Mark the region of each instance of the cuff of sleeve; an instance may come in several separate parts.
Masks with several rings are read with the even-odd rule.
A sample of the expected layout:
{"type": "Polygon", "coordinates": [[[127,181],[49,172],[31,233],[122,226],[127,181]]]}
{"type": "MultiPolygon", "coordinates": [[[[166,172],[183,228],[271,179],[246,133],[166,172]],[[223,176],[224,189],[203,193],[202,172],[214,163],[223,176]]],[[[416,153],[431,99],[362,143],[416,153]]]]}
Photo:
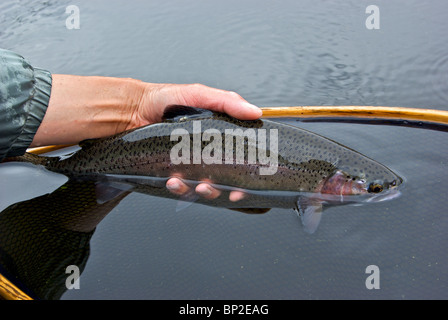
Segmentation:
{"type": "MultiPolygon", "coordinates": [[[[52,77],[49,71],[38,68],[34,68],[34,75],[35,81],[33,97],[28,102],[29,106],[28,107],[29,113],[21,133],[14,143],[10,150],[14,150],[14,155],[20,155],[25,153],[27,148],[30,146],[46,112],[49,102],[52,84],[52,77]]],[[[9,156],[13,156],[11,153],[9,156]]]]}

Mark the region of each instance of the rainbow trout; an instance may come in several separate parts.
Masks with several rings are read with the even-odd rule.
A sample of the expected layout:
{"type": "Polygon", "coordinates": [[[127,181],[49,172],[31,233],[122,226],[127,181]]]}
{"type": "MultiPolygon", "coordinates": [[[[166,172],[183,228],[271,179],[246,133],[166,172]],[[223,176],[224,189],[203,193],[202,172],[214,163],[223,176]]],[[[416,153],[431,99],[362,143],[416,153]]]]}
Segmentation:
{"type": "Polygon", "coordinates": [[[242,190],[248,194],[289,195],[295,199],[295,208],[301,217],[306,230],[313,233],[319,222],[323,205],[336,205],[350,203],[373,202],[392,198],[399,194],[397,187],[403,182],[400,177],[385,166],[355,151],[324,137],[300,128],[268,120],[241,121],[220,113],[182,106],[174,106],[166,109],[163,122],[146,126],[121,133],[110,137],[83,141],[78,151],[63,157],[45,157],[28,154],[20,159],[43,165],[46,169],[69,176],[113,182],[114,186],[127,185],[129,189],[141,189],[146,184],[154,186],[154,181],[165,183],[168,177],[177,176],[192,184],[205,180],[224,190],[242,190]]]}

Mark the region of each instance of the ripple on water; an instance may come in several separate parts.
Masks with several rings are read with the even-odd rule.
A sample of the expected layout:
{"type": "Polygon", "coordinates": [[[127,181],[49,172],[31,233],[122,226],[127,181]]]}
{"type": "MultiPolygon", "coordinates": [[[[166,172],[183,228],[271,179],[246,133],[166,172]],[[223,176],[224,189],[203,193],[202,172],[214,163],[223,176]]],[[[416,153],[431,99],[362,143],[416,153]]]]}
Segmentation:
{"type": "Polygon", "coordinates": [[[430,72],[431,74],[431,87],[434,93],[441,99],[442,103],[448,102],[448,90],[447,86],[448,82],[448,55],[444,54],[446,55],[441,56],[437,59],[434,62],[431,66],[430,72]]]}

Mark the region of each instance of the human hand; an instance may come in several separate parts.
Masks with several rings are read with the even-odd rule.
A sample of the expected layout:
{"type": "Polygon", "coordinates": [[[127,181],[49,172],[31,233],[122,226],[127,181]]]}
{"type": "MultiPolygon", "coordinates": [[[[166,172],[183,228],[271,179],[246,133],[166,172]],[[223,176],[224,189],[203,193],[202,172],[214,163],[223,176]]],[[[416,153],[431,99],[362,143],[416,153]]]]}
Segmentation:
{"type": "Polygon", "coordinates": [[[133,125],[141,126],[162,121],[162,117],[166,108],[173,105],[182,105],[205,109],[213,111],[225,113],[241,120],[254,120],[260,118],[262,114],[261,109],[249,103],[238,94],[231,91],[227,91],[210,87],[200,84],[161,84],[145,83],[145,88],[134,114],[133,125]]]}
{"type": "MultiPolygon", "coordinates": [[[[148,84],[138,109],[137,120],[143,125],[151,123],[161,122],[165,108],[171,105],[184,105],[226,113],[236,118],[243,120],[253,120],[259,118],[262,113],[259,108],[249,103],[236,93],[213,88],[198,84],[177,85],[175,84],[148,84]]],[[[211,181],[205,181],[196,186],[195,191],[197,194],[207,199],[214,199],[220,196],[221,191],[215,188],[210,185],[211,181]]],[[[171,192],[178,195],[182,195],[190,192],[191,187],[186,184],[178,177],[173,177],[167,181],[166,186],[171,192]]],[[[230,201],[235,202],[243,199],[245,194],[240,191],[231,191],[229,198],[230,201]]]]}

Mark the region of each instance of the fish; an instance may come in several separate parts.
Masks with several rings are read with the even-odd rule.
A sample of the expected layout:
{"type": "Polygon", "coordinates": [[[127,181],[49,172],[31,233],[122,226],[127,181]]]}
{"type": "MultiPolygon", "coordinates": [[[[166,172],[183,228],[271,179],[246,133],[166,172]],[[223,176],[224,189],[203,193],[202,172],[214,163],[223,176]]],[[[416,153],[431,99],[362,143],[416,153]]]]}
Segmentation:
{"type": "MultiPolygon", "coordinates": [[[[148,125],[103,138],[85,140],[79,143],[79,150],[62,157],[37,156],[29,153],[11,160],[25,161],[44,166],[48,170],[66,175],[73,178],[94,179],[124,192],[135,190],[144,193],[145,187],[164,187],[169,177],[179,177],[193,187],[204,180],[222,191],[240,190],[258,200],[267,199],[273,202],[279,199],[297,212],[306,231],[313,234],[319,224],[324,207],[346,204],[358,204],[390,200],[400,195],[399,187],[404,179],[384,165],[354,150],[328,138],[301,128],[267,119],[249,120],[239,120],[222,113],[185,106],[169,106],[165,111],[162,122],[148,125]]],[[[246,201],[247,205],[226,201],[225,206],[237,209],[252,207],[265,208],[269,203],[264,202],[262,207],[253,201],[246,201]]],[[[198,199],[197,195],[194,199],[180,199],[189,204],[198,199]]],[[[119,193],[111,192],[112,197],[119,193]]]]}

